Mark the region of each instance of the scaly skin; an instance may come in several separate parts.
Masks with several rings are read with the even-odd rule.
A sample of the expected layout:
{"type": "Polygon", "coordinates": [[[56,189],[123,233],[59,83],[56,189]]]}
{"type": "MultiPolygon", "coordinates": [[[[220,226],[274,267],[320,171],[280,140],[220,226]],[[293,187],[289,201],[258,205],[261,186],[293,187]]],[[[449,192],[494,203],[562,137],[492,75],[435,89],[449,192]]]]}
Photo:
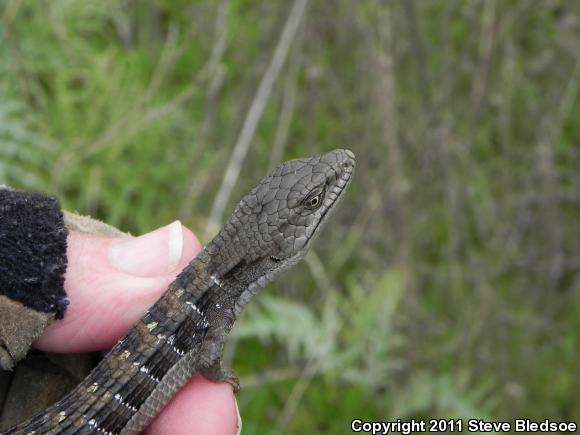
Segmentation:
{"type": "Polygon", "coordinates": [[[240,202],[224,227],[199,255],[183,270],[161,298],[145,315],[113,348],[79,386],[43,413],[9,430],[4,434],[103,434],[135,434],[143,430],[195,372],[215,381],[228,381],[237,389],[237,380],[231,371],[220,366],[223,344],[237,317],[255,293],[282,272],[295,264],[302,258],[342,196],[351,180],[355,165],[354,155],[349,150],[335,150],[323,155],[285,162],[264,179],[240,202]]]}

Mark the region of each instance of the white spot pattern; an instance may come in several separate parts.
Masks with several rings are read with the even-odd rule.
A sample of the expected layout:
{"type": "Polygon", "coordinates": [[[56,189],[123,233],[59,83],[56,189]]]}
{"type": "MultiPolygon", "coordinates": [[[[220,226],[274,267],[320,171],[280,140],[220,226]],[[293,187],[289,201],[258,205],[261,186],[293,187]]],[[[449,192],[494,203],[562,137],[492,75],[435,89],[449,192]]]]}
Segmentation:
{"type": "Polygon", "coordinates": [[[165,335],[160,334],[157,336],[158,340],[158,344],[161,340],[165,340],[171,347],[174,352],[181,356],[182,356],[186,353],[185,352],[177,348],[177,347],[173,345],[175,341],[176,337],[173,333],[168,339],[165,335]]]}
{"type": "Polygon", "coordinates": [[[182,356],[186,353],[185,352],[181,350],[174,346],[172,346],[173,351],[179,355],[182,356]]]}
{"type": "Polygon", "coordinates": [[[89,393],[93,393],[97,391],[99,387],[99,384],[96,382],[95,381],[92,385],[87,388],[87,390],[89,393]]]}
{"type": "Polygon", "coordinates": [[[108,435],[115,435],[111,432],[107,431],[99,426],[98,425],[97,421],[93,418],[88,421],[88,425],[91,430],[95,430],[100,433],[108,435]]]}
{"type": "Polygon", "coordinates": [[[158,383],[160,382],[160,379],[150,374],[147,366],[143,365],[140,369],[141,372],[146,374],[147,376],[153,380],[158,383]]]}
{"type": "Polygon", "coordinates": [[[122,396],[118,393],[113,397],[123,405],[134,412],[138,411],[137,410],[137,409],[124,401],[122,396]]]}
{"type": "Polygon", "coordinates": [[[210,275],[210,277],[214,283],[220,287],[221,289],[222,285],[222,284],[218,278],[214,275],[210,275]]]}
{"type": "Polygon", "coordinates": [[[203,314],[195,304],[190,301],[186,301],[186,305],[188,306],[194,311],[200,315],[203,316],[203,314]]]}

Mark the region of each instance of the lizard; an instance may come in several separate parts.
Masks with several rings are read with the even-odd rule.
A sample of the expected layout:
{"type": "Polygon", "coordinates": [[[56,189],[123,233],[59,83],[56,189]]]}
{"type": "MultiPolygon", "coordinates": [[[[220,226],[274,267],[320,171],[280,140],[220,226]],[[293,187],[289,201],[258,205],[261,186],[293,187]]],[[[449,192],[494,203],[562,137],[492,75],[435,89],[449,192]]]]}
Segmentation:
{"type": "Polygon", "coordinates": [[[210,380],[230,382],[237,394],[240,383],[232,370],[221,365],[224,342],[236,319],[255,294],[282,272],[290,268],[302,259],[344,194],[353,177],[356,157],[350,150],[337,149],[321,155],[287,161],[276,168],[240,201],[229,219],[215,237],[178,275],[161,297],[103,358],[87,377],[73,390],[43,412],[8,430],[3,434],[103,434],[120,435],[137,434],[145,428],[195,372],[210,380]]]}

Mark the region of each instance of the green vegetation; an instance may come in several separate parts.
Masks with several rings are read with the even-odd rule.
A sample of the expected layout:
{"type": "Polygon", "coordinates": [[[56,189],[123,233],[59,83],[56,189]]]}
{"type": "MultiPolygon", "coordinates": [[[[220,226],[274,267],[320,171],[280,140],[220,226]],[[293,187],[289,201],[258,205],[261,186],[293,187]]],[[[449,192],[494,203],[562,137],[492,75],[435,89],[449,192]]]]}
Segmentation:
{"type": "MultiPolygon", "coordinates": [[[[277,161],[340,147],[350,147],[358,156],[358,170],[352,191],[304,265],[269,288],[239,323],[227,354],[241,377],[243,389],[239,399],[246,433],[349,433],[350,419],[481,418],[510,421],[514,418],[580,420],[580,146],[580,3],[572,2],[429,0],[422,1],[310,0],[244,158],[225,212],[277,161]]],[[[95,216],[137,235],[179,218],[203,239],[226,168],[294,2],[231,0],[210,1],[4,0],[0,12],[0,183],[57,194],[66,208],[95,216]]]]}

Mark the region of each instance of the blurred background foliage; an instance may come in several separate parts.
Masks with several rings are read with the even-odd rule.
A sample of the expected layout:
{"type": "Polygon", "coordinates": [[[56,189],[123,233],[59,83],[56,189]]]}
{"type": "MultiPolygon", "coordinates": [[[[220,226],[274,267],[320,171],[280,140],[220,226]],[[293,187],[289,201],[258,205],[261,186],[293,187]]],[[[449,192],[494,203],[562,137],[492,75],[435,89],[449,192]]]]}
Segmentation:
{"type": "Polygon", "coordinates": [[[351,148],[359,158],[356,179],[342,207],[304,264],[265,291],[242,318],[225,354],[241,376],[243,389],[239,399],[246,433],[346,433],[353,417],[378,420],[442,417],[517,418],[580,420],[580,280],[580,145],[580,3],[549,0],[389,0],[202,1],[4,0],[0,6],[0,183],[57,194],[66,208],[95,216],[137,235],[179,218],[207,242],[240,197],[278,161],[341,147],[351,148]]]}

